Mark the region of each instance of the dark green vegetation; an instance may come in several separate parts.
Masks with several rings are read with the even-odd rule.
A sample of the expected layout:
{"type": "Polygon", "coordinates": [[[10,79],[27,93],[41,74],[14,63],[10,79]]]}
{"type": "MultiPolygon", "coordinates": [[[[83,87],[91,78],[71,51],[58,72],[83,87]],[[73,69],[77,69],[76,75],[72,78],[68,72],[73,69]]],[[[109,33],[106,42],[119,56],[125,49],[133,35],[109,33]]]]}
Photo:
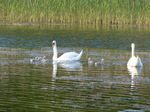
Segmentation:
{"type": "Polygon", "coordinates": [[[21,23],[50,24],[75,24],[84,25],[88,24],[93,25],[102,25],[106,26],[113,25],[128,25],[145,26],[149,26],[150,24],[150,0],[0,0],[0,21],[2,24],[5,23],[21,23]]]}

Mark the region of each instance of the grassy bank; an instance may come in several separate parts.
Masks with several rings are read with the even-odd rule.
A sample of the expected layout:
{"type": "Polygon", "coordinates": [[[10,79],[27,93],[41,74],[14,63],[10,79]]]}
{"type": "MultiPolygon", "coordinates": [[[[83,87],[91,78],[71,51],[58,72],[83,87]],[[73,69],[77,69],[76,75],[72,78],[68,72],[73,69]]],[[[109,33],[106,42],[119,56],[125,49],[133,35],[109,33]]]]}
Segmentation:
{"type": "Polygon", "coordinates": [[[0,0],[0,22],[3,23],[36,23],[40,24],[44,23],[49,24],[74,24],[74,23],[82,25],[82,24],[103,25],[107,26],[110,25],[125,25],[150,26],[150,0],[0,0]]]}

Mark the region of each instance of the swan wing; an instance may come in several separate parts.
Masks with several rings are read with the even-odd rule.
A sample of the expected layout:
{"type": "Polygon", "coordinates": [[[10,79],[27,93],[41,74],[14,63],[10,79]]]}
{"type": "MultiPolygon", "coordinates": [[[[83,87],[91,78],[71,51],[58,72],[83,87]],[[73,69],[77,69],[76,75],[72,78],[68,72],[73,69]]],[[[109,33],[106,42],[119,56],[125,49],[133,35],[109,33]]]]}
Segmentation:
{"type": "Polygon", "coordinates": [[[138,60],[138,66],[143,66],[142,62],[140,58],[140,57],[137,56],[138,60]]]}
{"type": "Polygon", "coordinates": [[[143,66],[142,62],[140,58],[141,57],[136,56],[138,57],[133,56],[135,57],[131,57],[128,62],[127,65],[130,66],[143,66]]]}
{"type": "Polygon", "coordinates": [[[67,52],[65,53],[58,58],[57,60],[68,60],[72,61],[73,60],[77,60],[77,58],[79,54],[74,52],[67,52]]]}

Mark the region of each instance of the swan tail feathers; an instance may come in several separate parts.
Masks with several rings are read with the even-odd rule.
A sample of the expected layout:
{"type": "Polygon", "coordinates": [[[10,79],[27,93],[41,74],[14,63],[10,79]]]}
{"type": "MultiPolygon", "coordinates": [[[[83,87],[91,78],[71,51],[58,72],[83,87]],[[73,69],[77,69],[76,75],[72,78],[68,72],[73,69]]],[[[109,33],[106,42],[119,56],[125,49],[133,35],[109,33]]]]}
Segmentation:
{"type": "Polygon", "coordinates": [[[137,56],[138,60],[138,66],[143,66],[142,62],[139,56],[137,56]]]}
{"type": "Polygon", "coordinates": [[[81,59],[83,52],[83,50],[79,53],[78,57],[79,61],[81,59]]]}

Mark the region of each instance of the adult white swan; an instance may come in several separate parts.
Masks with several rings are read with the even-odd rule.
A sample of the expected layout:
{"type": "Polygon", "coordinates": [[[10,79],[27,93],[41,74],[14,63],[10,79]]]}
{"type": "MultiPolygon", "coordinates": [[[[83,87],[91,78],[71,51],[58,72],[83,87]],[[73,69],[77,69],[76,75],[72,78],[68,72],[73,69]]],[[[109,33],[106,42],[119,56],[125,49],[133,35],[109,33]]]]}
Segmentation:
{"type": "Polygon", "coordinates": [[[58,58],[57,55],[58,57],[57,47],[55,39],[53,42],[52,40],[53,54],[53,58],[51,58],[55,61],[75,61],[80,60],[81,56],[82,58],[83,50],[78,54],[79,53],[71,52],[67,52],[62,55],[58,58]]]}
{"type": "Polygon", "coordinates": [[[131,45],[132,50],[131,51],[131,57],[128,62],[127,65],[128,66],[143,66],[142,62],[141,61],[140,57],[137,56],[137,58],[134,53],[135,51],[135,44],[133,42],[131,45]]]}

